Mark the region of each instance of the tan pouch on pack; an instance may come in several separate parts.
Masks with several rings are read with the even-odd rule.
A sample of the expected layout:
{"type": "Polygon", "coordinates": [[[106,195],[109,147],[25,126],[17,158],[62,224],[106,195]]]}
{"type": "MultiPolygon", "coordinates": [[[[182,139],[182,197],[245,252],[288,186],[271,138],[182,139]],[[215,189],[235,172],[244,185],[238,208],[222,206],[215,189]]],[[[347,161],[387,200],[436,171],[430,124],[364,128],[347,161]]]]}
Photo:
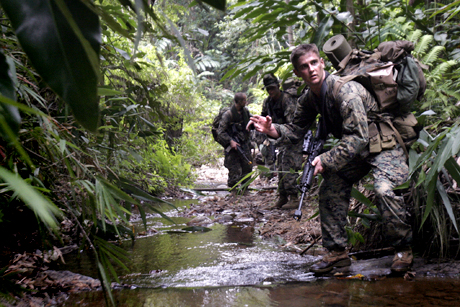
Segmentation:
{"type": "Polygon", "coordinates": [[[406,144],[406,146],[410,146],[410,144],[407,144],[407,140],[408,141],[412,143],[416,140],[417,136],[417,133],[414,128],[418,123],[417,119],[416,118],[413,113],[409,113],[403,116],[397,117],[393,120],[393,124],[394,126],[401,136],[401,137],[406,144]]]}
{"type": "Polygon", "coordinates": [[[390,149],[395,147],[396,145],[396,140],[395,133],[391,127],[386,123],[383,122],[379,123],[381,139],[382,139],[382,149],[390,149]]]}
{"type": "Polygon", "coordinates": [[[377,125],[373,122],[369,124],[369,152],[372,153],[377,153],[381,152],[382,148],[381,140],[379,131],[377,125]]]}

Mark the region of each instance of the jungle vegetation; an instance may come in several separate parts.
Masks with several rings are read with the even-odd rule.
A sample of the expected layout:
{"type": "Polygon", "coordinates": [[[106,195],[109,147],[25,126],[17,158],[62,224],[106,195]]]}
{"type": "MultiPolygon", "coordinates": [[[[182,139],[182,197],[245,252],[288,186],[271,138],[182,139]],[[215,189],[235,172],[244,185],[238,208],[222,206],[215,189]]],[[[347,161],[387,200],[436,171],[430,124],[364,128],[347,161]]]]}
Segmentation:
{"type": "MultiPolygon", "coordinates": [[[[162,201],[159,197],[177,186],[188,187],[193,181],[193,167],[216,160],[218,145],[213,142],[208,126],[221,106],[230,104],[235,91],[247,91],[252,113],[259,113],[264,94],[261,88],[261,76],[272,71],[283,80],[291,76],[290,48],[300,43],[316,43],[320,49],[326,40],[336,34],[344,34],[356,49],[374,50],[380,42],[391,40],[411,40],[416,46],[413,55],[426,66],[427,89],[423,99],[414,106],[414,113],[425,128],[410,152],[410,179],[403,188],[411,207],[417,242],[423,242],[427,253],[434,252],[443,256],[456,257],[460,247],[458,229],[459,205],[458,197],[460,136],[459,106],[460,102],[460,24],[459,19],[460,1],[400,0],[330,0],[307,1],[293,0],[205,0],[201,1],[171,0],[158,1],[146,0],[63,0],[24,1],[0,0],[1,11],[0,95],[0,231],[4,234],[1,247],[4,255],[28,248],[46,249],[64,245],[79,237],[79,249],[89,249],[94,253],[101,279],[106,287],[118,277],[112,261],[123,268],[126,257],[122,249],[106,240],[111,235],[130,236],[129,219],[133,205],[138,207],[145,221],[145,209],[155,210],[154,202],[162,201]],[[63,220],[72,221],[73,234],[64,233],[60,227],[63,220]]],[[[362,193],[355,193],[367,206],[353,222],[368,225],[366,214],[372,213],[373,206],[362,193]]],[[[358,232],[350,231],[352,242],[363,238],[358,232]]],[[[333,70],[330,62],[327,69],[333,70]]]]}

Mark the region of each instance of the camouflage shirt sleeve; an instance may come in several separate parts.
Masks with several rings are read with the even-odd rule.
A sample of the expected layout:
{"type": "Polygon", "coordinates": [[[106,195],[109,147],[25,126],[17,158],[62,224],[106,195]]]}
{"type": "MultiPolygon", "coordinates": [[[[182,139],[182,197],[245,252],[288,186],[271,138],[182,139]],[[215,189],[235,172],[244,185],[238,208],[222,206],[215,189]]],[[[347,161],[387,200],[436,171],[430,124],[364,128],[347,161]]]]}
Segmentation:
{"type": "Polygon", "coordinates": [[[342,125],[342,137],[337,145],[327,152],[320,155],[321,162],[326,171],[330,171],[334,172],[339,170],[363,151],[366,147],[369,141],[367,115],[362,96],[359,93],[365,88],[359,86],[354,82],[347,82],[341,89],[336,98],[335,103],[340,103],[340,114],[343,120],[342,125]]]}
{"type": "Polygon", "coordinates": [[[315,120],[318,113],[311,101],[309,101],[307,93],[305,93],[297,100],[292,117],[292,120],[289,120],[289,123],[284,125],[274,124],[274,126],[280,136],[288,138],[294,144],[302,141],[305,134],[315,120]]]}
{"type": "Polygon", "coordinates": [[[265,116],[264,117],[268,115],[268,102],[269,98],[265,98],[263,102],[261,114],[261,116],[265,116]]]}
{"type": "Polygon", "coordinates": [[[292,123],[295,114],[296,108],[297,99],[285,92],[284,95],[283,104],[284,116],[287,122],[288,123],[292,123]]]}
{"type": "Polygon", "coordinates": [[[228,132],[231,128],[232,120],[232,116],[231,109],[225,112],[222,116],[220,123],[219,122],[219,127],[217,131],[218,136],[222,144],[226,144],[226,145],[230,144],[231,137],[228,133],[228,132]]]}

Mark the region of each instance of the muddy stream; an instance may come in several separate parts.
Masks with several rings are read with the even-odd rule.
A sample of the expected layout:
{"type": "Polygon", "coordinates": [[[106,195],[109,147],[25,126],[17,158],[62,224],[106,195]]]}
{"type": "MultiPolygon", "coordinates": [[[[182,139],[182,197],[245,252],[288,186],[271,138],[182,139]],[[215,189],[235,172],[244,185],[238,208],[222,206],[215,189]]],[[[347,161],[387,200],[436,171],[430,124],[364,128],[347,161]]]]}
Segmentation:
{"type": "MultiPolygon", "coordinates": [[[[307,270],[320,256],[300,255],[298,250],[282,249],[276,240],[268,240],[260,236],[260,228],[264,221],[246,217],[235,217],[234,211],[221,212],[221,216],[234,216],[228,220],[202,225],[207,228],[186,228],[191,219],[180,213],[197,203],[197,199],[173,201],[178,211],[162,204],[162,210],[176,222],[171,223],[152,213],[148,221],[148,231],[143,234],[144,228],[140,220],[134,221],[136,232],[141,234],[134,243],[126,241],[123,246],[129,256],[129,272],[120,272],[120,282],[125,286],[116,288],[113,292],[117,306],[214,306],[218,307],[233,306],[460,306],[460,279],[458,274],[452,275],[425,273],[409,279],[401,276],[391,276],[390,271],[392,256],[363,260],[353,260],[349,271],[320,277],[314,275],[307,270]]],[[[66,254],[66,270],[97,278],[97,271],[88,255],[83,253],[79,256],[66,254]]],[[[63,306],[104,306],[104,298],[101,291],[70,293],[63,306]]]]}
{"type": "MultiPolygon", "coordinates": [[[[280,250],[276,242],[263,240],[255,233],[254,221],[243,221],[209,225],[209,231],[186,231],[182,230],[190,219],[177,216],[177,211],[164,207],[166,213],[173,219],[176,224],[172,224],[158,217],[149,218],[149,225],[155,228],[157,232],[138,238],[132,246],[130,241],[125,242],[125,249],[129,252],[131,272],[120,277],[120,282],[128,286],[114,291],[114,296],[118,306],[382,306],[458,306],[460,297],[460,279],[454,276],[432,277],[418,277],[410,281],[400,277],[391,277],[389,269],[391,256],[363,261],[354,261],[350,271],[346,274],[339,276],[315,277],[307,268],[319,258],[311,255],[300,256],[297,252],[280,250]]],[[[72,293],[63,306],[104,306],[104,298],[101,291],[72,293]]],[[[85,255],[79,258],[67,255],[66,260],[68,270],[89,276],[95,277],[96,268],[92,267],[90,259],[85,255]]],[[[174,202],[178,208],[184,208],[196,200],[174,202]]],[[[139,221],[136,226],[143,229],[139,221]]]]}

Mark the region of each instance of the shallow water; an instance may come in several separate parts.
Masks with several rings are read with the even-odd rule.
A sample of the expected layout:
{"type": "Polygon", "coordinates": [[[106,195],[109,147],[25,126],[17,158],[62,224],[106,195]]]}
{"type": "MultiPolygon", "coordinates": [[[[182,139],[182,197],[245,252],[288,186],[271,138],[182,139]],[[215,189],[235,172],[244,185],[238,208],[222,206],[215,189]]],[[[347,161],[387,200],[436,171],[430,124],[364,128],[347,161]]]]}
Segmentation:
{"type": "MultiPolygon", "coordinates": [[[[308,267],[318,258],[311,256],[300,256],[295,252],[282,251],[272,242],[262,241],[254,232],[255,223],[233,223],[228,225],[214,224],[209,232],[173,232],[186,226],[188,219],[175,216],[175,211],[168,211],[168,215],[175,221],[176,226],[156,217],[149,219],[149,227],[154,227],[159,233],[137,239],[133,246],[127,241],[125,247],[129,254],[131,272],[119,277],[122,283],[131,285],[131,289],[115,290],[114,296],[118,306],[406,306],[410,305],[433,306],[457,306],[460,298],[460,280],[453,278],[418,278],[409,282],[400,277],[391,277],[381,276],[376,280],[357,280],[333,278],[318,278],[308,271],[308,267]]],[[[71,294],[64,306],[100,306],[105,304],[102,293],[97,291],[71,294]]],[[[85,255],[80,259],[71,256],[66,258],[68,265],[65,269],[95,277],[96,270],[85,255]]],[[[354,264],[355,268],[365,270],[364,266],[354,264]]],[[[175,205],[186,205],[187,201],[175,205]]]]}

